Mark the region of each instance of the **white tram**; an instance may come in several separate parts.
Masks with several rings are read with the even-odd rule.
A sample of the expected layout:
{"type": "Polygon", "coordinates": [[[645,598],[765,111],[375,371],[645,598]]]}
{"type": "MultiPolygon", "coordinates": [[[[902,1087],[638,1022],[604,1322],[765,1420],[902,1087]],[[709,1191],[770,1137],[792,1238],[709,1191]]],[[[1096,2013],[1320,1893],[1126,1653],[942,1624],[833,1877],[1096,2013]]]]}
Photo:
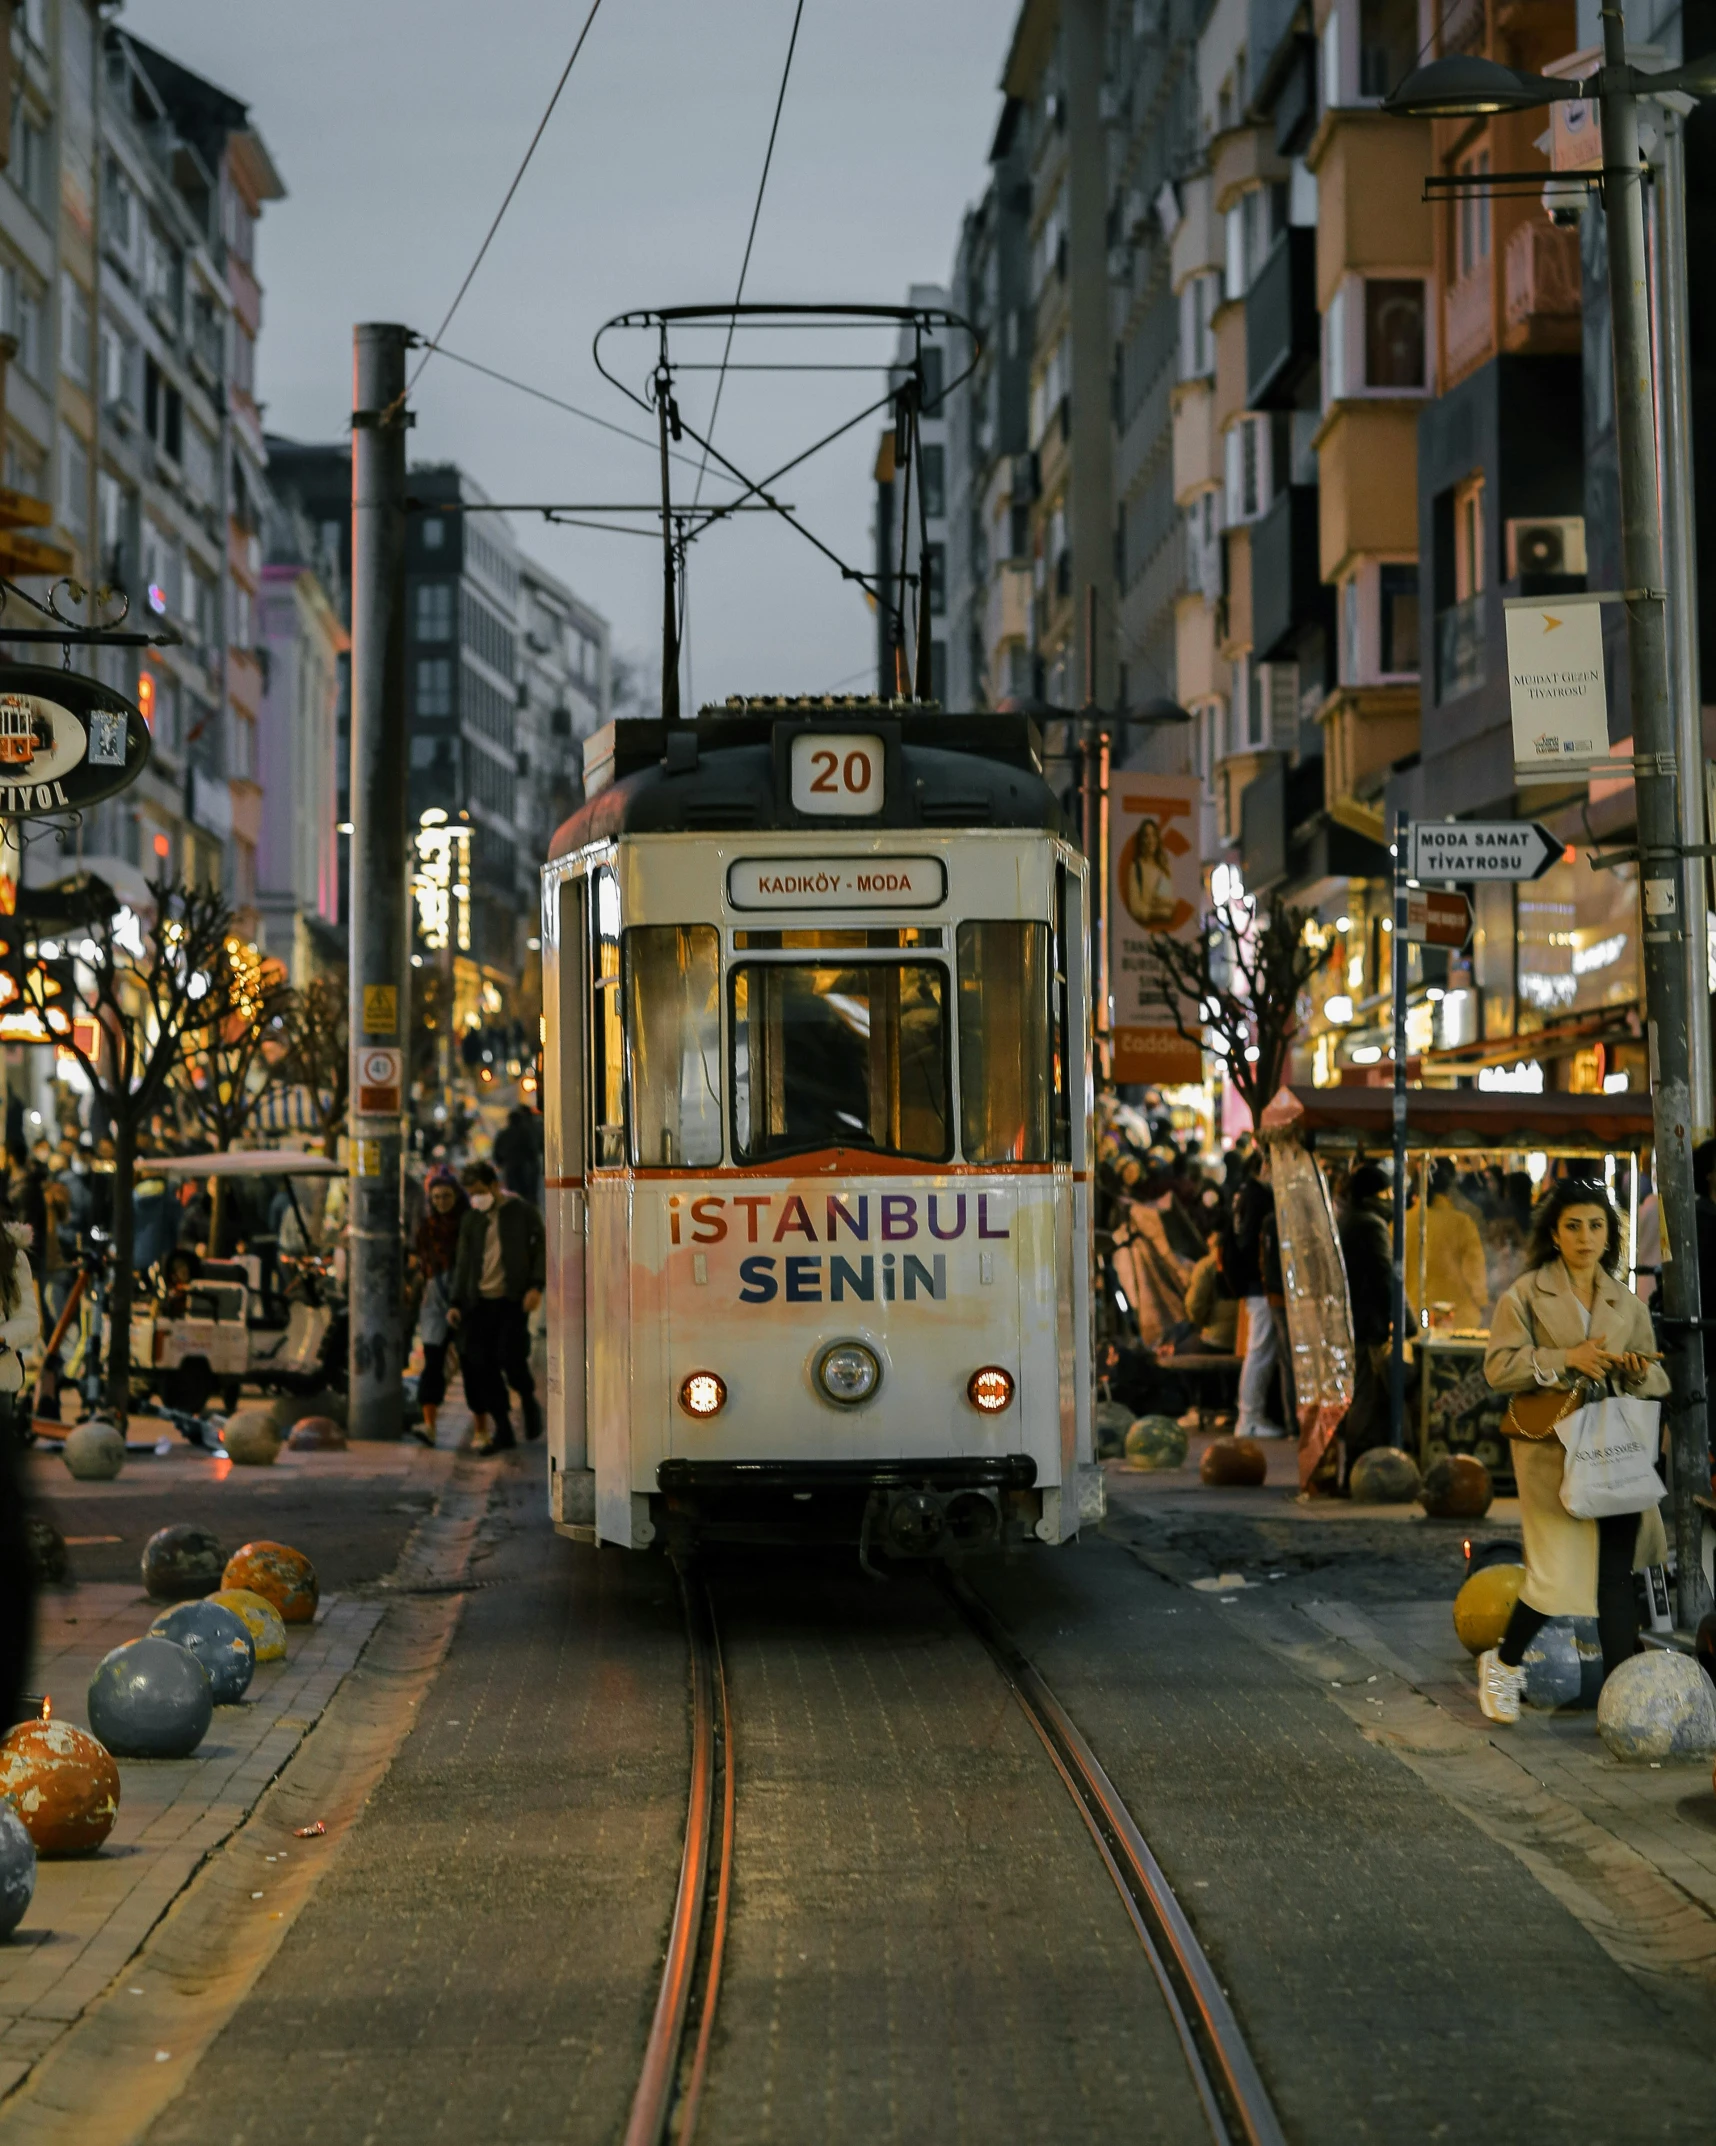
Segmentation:
{"type": "Polygon", "coordinates": [[[1029,1534],[1054,1544],[1101,1515],[1102,1481],[1092,1448],[1090,1110],[1085,864],[1043,779],[1038,732],[1024,716],[945,717],[870,703],[744,702],[685,722],[619,721],[589,743],[586,805],[558,832],[542,878],[549,1273],[547,1411],[551,1515],[562,1533],[632,1547],[709,1535],[761,1541],[806,1536],[919,1555],[1029,1534]]]}

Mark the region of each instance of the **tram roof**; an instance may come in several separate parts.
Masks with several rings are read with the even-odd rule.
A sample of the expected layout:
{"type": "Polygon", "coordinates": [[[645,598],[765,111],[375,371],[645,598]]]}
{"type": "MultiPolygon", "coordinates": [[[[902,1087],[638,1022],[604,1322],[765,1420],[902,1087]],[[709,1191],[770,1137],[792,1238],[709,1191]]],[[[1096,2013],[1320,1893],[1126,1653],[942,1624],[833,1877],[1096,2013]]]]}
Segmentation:
{"type": "Polygon", "coordinates": [[[738,712],[704,710],[693,720],[671,723],[655,718],[617,720],[586,741],[586,804],[556,831],[548,852],[552,859],[624,833],[804,831],[999,828],[1069,833],[1060,801],[1042,775],[1042,733],[1029,717],[1017,714],[911,714],[881,704],[810,712],[752,702],[738,712]],[[881,737],[886,753],[883,810],[861,820],[802,815],[791,804],[790,740],[805,732],[881,737]]]}

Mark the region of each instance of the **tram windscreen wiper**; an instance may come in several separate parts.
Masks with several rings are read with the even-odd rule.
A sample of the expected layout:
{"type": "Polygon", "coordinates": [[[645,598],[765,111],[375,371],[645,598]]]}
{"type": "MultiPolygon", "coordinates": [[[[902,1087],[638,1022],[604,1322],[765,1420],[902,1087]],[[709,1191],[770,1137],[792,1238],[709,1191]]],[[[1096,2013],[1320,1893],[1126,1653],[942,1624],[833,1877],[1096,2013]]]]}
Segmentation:
{"type": "Polygon", "coordinates": [[[750,1161],[844,1146],[938,1162],[948,1158],[952,1149],[946,973],[941,963],[877,962],[848,964],[746,963],[732,972],[734,1148],[738,1158],[750,1161]]]}

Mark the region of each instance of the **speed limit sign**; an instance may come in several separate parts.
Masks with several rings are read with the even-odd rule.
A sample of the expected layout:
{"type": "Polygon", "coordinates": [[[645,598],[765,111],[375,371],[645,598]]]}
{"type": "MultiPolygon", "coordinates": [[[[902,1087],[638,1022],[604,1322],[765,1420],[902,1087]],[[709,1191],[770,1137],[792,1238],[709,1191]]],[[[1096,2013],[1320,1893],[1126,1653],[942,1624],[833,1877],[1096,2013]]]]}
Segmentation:
{"type": "Polygon", "coordinates": [[[357,1051],[358,1113],[384,1115],[395,1114],[400,1110],[403,1066],[403,1054],[398,1048],[363,1046],[357,1051]]]}

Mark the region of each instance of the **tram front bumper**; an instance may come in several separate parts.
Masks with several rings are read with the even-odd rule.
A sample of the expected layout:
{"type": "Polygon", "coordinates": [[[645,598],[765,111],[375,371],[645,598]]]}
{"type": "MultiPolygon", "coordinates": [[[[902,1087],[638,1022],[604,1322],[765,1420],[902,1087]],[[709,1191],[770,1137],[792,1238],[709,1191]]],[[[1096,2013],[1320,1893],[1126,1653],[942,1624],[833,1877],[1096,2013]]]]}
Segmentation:
{"type": "Polygon", "coordinates": [[[762,1541],[813,1538],[857,1539],[902,1556],[940,1555],[950,1548],[975,1548],[1030,1534],[1041,1511],[1036,1460],[1027,1453],[997,1456],[875,1460],[801,1461],[671,1460],[660,1463],[656,1480],[668,1510],[715,1539],[762,1541]]]}

